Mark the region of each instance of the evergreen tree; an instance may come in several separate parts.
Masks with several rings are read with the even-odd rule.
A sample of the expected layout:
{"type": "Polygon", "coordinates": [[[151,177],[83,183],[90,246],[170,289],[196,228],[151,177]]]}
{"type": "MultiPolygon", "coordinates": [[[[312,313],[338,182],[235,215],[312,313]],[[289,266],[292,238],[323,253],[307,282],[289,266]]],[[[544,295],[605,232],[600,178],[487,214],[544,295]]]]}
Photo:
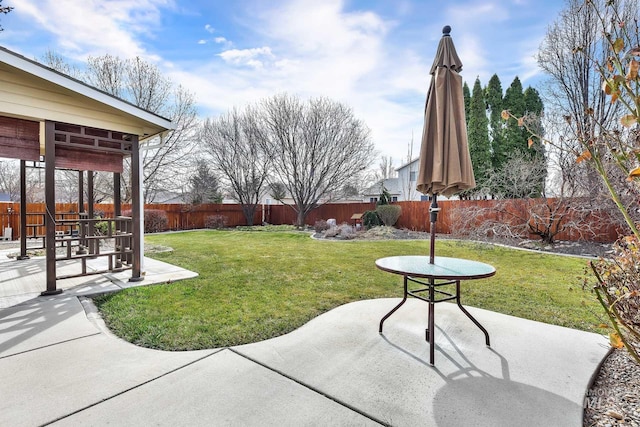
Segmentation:
{"type": "MultiPolygon", "coordinates": [[[[534,122],[529,126],[535,129],[540,136],[544,135],[544,130],[542,124],[543,102],[537,90],[529,86],[523,93],[525,108],[525,114],[530,122],[534,122]]],[[[544,146],[539,139],[535,139],[527,152],[529,159],[537,164],[542,164],[546,165],[545,152],[544,146]]],[[[547,174],[545,166],[545,173],[536,178],[538,182],[536,186],[540,195],[542,195],[547,174]]],[[[524,136],[528,138],[528,132],[523,127],[522,130],[526,134],[524,136]]]]}
{"type": "Polygon", "coordinates": [[[469,149],[478,191],[486,188],[490,171],[492,167],[490,143],[488,129],[489,122],[486,113],[484,92],[481,85],[479,78],[476,78],[473,88],[467,121],[469,149]]]}
{"type": "MultiPolygon", "coordinates": [[[[505,140],[504,149],[500,154],[508,158],[517,151],[524,152],[528,149],[527,143],[528,139],[526,131],[515,121],[511,119],[505,128],[505,140]]],[[[517,76],[516,76],[510,86],[506,91],[503,101],[503,109],[509,110],[513,114],[518,117],[524,116],[526,106],[521,82],[517,76]]]]}
{"type": "MultiPolygon", "coordinates": [[[[544,135],[544,130],[543,132],[541,117],[543,110],[543,103],[537,90],[531,87],[528,87],[523,94],[525,109],[525,114],[528,118],[531,124],[529,126],[536,130],[536,133],[540,135],[544,135]]],[[[535,143],[530,148],[530,157],[544,157],[544,148],[540,140],[536,139],[535,143]]],[[[529,133],[526,129],[522,128],[524,135],[528,137],[529,133]]]]}
{"type": "Polygon", "coordinates": [[[197,161],[196,168],[193,175],[189,179],[190,186],[191,188],[189,194],[189,202],[193,204],[210,203],[222,203],[223,197],[222,193],[219,190],[219,183],[218,179],[211,171],[207,162],[201,159],[197,161]]]}
{"type": "Polygon", "coordinates": [[[489,112],[489,135],[491,143],[492,159],[492,164],[495,169],[500,169],[505,159],[503,155],[499,154],[504,152],[504,138],[503,133],[504,121],[501,117],[501,113],[503,109],[503,93],[500,79],[495,73],[489,81],[485,91],[485,95],[486,105],[489,112]]]}
{"type": "MultiPolygon", "coordinates": [[[[538,142],[529,147],[529,133],[523,126],[519,126],[517,121],[513,120],[506,125],[504,135],[505,139],[504,150],[498,153],[506,159],[512,159],[521,158],[524,162],[543,166],[544,173],[535,174],[535,182],[530,183],[536,191],[529,193],[529,197],[538,197],[543,194],[546,177],[546,165],[543,145],[538,142]]],[[[518,117],[523,117],[527,120],[537,120],[539,123],[529,123],[529,125],[538,128],[542,133],[540,118],[543,108],[543,103],[537,91],[530,87],[524,92],[519,78],[515,77],[510,87],[506,90],[502,107],[518,117]]],[[[519,192],[500,189],[504,197],[520,197],[519,192]]],[[[498,173],[502,170],[496,169],[498,173]]]]}
{"type": "Polygon", "coordinates": [[[470,112],[470,104],[471,96],[469,87],[466,81],[465,81],[463,85],[463,94],[465,110],[465,115],[467,122],[468,123],[470,112]]]}

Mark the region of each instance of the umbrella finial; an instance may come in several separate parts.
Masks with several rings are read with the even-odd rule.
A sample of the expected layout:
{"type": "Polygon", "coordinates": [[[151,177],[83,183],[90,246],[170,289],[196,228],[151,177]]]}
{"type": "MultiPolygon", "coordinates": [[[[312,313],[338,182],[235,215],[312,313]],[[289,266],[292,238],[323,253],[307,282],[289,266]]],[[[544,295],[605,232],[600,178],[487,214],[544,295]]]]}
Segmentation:
{"type": "Polygon", "coordinates": [[[445,25],[447,26],[444,26],[442,32],[443,32],[443,36],[450,36],[451,28],[449,25],[445,25]]]}

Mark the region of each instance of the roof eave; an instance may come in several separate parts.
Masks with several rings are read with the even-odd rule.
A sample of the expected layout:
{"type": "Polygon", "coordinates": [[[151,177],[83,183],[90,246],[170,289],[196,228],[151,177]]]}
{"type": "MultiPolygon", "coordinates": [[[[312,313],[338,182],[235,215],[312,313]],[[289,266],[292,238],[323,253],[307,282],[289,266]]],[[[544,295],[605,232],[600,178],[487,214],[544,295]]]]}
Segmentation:
{"type": "Polygon", "coordinates": [[[147,139],[170,130],[174,130],[177,127],[170,120],[136,106],[66,75],[61,73],[0,46],[0,61],[38,77],[72,91],[100,102],[164,129],[153,135],[145,136],[144,139],[147,139]]]}

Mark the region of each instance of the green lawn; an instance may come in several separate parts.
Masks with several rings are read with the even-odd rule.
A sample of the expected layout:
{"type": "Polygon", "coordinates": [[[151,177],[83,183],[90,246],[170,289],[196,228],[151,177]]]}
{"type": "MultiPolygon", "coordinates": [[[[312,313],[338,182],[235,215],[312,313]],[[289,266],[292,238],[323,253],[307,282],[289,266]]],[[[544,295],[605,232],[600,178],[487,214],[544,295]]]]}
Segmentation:
{"type": "MultiPolygon", "coordinates": [[[[146,242],[173,247],[173,252],[155,254],[153,257],[199,273],[199,277],[166,285],[135,288],[98,298],[96,302],[108,326],[119,336],[141,346],[170,350],[185,350],[222,347],[263,340],[292,331],[316,316],[342,304],[363,299],[402,296],[402,277],[379,271],[373,263],[378,257],[429,253],[429,241],[319,241],[310,239],[308,234],[291,232],[211,231],[191,232],[146,236],[146,242]]],[[[485,245],[439,240],[436,245],[437,256],[452,256],[486,262],[496,267],[498,273],[492,278],[463,283],[462,304],[549,323],[586,330],[594,330],[599,306],[580,288],[587,261],[580,259],[526,252],[485,245]]]]}

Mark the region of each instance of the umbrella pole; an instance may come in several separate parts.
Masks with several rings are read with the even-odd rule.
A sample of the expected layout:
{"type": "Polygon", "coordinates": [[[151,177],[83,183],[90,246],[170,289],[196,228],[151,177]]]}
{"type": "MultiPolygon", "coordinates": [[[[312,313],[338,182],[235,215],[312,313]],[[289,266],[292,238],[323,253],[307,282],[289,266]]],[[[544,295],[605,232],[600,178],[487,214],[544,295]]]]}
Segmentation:
{"type": "Polygon", "coordinates": [[[432,197],[432,202],[429,210],[430,214],[430,264],[434,264],[435,253],[435,249],[436,229],[437,215],[440,210],[437,203],[437,193],[434,193],[432,197]]]}

